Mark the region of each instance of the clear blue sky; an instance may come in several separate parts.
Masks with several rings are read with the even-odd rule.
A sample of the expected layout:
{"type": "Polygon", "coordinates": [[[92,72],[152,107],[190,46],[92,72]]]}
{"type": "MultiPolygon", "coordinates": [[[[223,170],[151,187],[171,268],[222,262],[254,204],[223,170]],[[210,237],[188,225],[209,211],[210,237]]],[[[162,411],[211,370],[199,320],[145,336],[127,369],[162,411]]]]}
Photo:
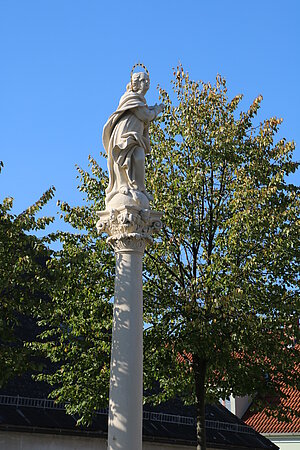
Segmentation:
{"type": "MultiPolygon", "coordinates": [[[[259,116],[261,120],[274,115],[284,118],[281,134],[300,143],[299,109],[300,105],[299,85],[300,59],[300,2],[296,0],[252,0],[248,2],[240,0],[169,0],[130,1],[74,0],[0,0],[0,159],[6,164],[0,178],[0,201],[7,195],[15,198],[15,212],[20,212],[35,201],[51,184],[57,188],[56,198],[78,204],[82,196],[77,191],[75,163],[87,168],[87,158],[90,153],[100,161],[99,151],[102,147],[101,137],[103,125],[110,114],[116,107],[128,81],[131,68],[135,62],[142,61],[149,68],[151,79],[151,91],[147,96],[149,104],[156,103],[158,96],[155,87],[158,83],[169,90],[172,68],[180,61],[194,79],[213,81],[217,73],[226,77],[231,96],[241,93],[245,95],[242,105],[245,109],[258,94],[263,94],[264,102],[259,116]]],[[[56,200],[44,212],[55,214],[56,200]]],[[[299,174],[292,180],[299,184],[299,174]]]]}

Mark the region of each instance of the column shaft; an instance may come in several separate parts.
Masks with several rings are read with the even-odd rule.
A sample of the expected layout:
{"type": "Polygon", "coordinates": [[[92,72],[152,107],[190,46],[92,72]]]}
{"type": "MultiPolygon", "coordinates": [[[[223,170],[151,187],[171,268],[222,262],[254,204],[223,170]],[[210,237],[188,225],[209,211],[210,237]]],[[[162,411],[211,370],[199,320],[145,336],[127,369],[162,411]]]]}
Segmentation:
{"type": "Polygon", "coordinates": [[[142,283],[142,264],[143,252],[139,251],[121,250],[116,253],[116,270],[113,327],[112,342],[110,391],[108,431],[108,450],[142,450],[142,412],[143,380],[143,306],[142,283]]]}

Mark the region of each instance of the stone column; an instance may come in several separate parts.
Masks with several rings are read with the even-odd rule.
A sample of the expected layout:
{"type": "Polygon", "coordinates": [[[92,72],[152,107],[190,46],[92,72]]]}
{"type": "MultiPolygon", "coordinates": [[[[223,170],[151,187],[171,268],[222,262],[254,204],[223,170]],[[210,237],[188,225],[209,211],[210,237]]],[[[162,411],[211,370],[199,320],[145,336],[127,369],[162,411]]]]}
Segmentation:
{"type": "Polygon", "coordinates": [[[113,322],[109,410],[108,433],[108,450],[142,450],[143,359],[143,304],[142,281],[142,259],[146,245],[152,242],[152,234],[161,228],[161,213],[132,206],[124,206],[110,211],[98,212],[99,220],[96,227],[100,233],[105,232],[109,234],[108,242],[113,246],[116,256],[116,269],[113,322]]]}

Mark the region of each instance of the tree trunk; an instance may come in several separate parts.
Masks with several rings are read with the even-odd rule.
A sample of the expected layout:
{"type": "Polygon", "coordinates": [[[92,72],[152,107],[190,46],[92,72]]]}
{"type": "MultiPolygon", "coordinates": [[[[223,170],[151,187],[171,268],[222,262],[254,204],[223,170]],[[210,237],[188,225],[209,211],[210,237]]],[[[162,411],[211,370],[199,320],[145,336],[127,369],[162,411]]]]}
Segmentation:
{"type": "Polygon", "coordinates": [[[196,428],[197,434],[197,450],[206,450],[206,442],[205,419],[205,385],[206,369],[207,365],[205,360],[201,359],[194,355],[193,358],[193,364],[195,379],[196,403],[197,424],[196,428]]]}

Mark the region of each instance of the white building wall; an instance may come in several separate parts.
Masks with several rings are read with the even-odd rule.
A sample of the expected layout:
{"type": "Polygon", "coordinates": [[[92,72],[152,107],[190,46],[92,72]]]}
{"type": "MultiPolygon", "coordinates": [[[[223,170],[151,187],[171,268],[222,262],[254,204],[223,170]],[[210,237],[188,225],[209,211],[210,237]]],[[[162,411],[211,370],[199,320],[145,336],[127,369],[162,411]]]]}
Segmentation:
{"type": "Polygon", "coordinates": [[[292,434],[294,433],[287,433],[285,434],[264,434],[264,436],[270,440],[280,448],[280,450],[299,450],[300,448],[300,433],[292,434]]]}
{"type": "Polygon", "coordinates": [[[238,418],[242,418],[242,417],[249,407],[252,402],[252,398],[249,396],[245,396],[241,397],[237,396],[235,398],[232,394],[228,399],[224,400],[221,399],[220,402],[223,406],[227,408],[231,413],[235,414],[238,418]]]}
{"type": "Polygon", "coordinates": [[[106,441],[101,439],[78,436],[65,436],[35,433],[31,433],[11,432],[5,431],[0,433],[0,449],[3,450],[107,450],[106,441]]]}
{"type": "Polygon", "coordinates": [[[235,397],[231,395],[230,400],[230,406],[232,407],[228,408],[228,409],[239,418],[243,418],[242,417],[249,407],[252,402],[252,398],[248,396],[241,397],[237,396],[235,397]]]}
{"type": "MultiPolygon", "coordinates": [[[[80,436],[58,435],[54,434],[30,433],[7,431],[0,431],[0,449],[3,450],[107,450],[107,440],[99,438],[92,438],[80,436]]],[[[194,447],[182,445],[176,445],[146,442],[143,442],[143,450],[192,450],[194,447]]],[[[210,448],[210,450],[215,450],[217,449],[210,448]]]]}

